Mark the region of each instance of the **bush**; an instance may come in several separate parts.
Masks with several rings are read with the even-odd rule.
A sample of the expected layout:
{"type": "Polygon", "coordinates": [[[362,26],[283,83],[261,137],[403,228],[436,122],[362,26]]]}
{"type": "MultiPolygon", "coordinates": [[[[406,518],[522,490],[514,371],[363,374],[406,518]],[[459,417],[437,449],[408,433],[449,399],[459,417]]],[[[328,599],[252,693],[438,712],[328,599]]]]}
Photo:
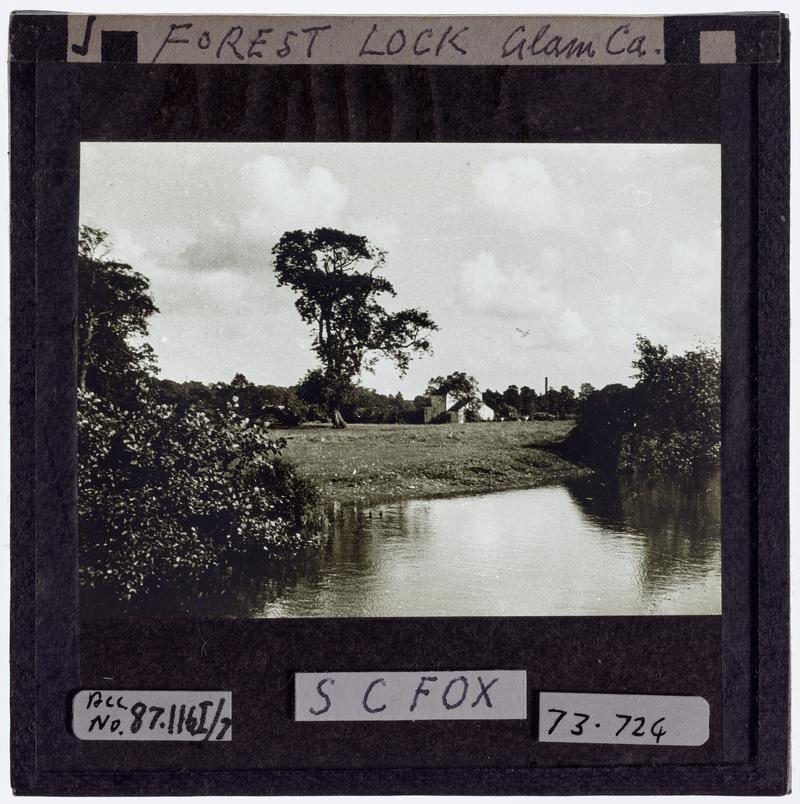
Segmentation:
{"type": "Polygon", "coordinates": [[[611,384],[600,390],[594,390],[581,404],[577,423],[565,442],[564,448],[569,457],[580,462],[602,469],[613,470],[618,468],[619,455],[624,435],[635,427],[636,407],[634,390],[620,384],[611,384]]]}
{"type": "Polygon", "coordinates": [[[195,579],[230,555],[254,551],[271,556],[294,551],[307,540],[317,506],[316,490],[279,457],[287,442],[269,438],[267,429],[240,416],[234,404],[217,417],[192,407],[180,411],[176,406],[160,403],[146,394],[126,410],[90,392],[80,392],[78,412],[79,465],[79,513],[81,541],[80,575],[83,586],[109,588],[118,599],[129,599],[149,587],[195,579]]]}
{"type": "Polygon", "coordinates": [[[669,356],[665,347],[654,345],[645,338],[638,337],[639,358],[634,362],[639,380],[635,388],[637,409],[635,428],[625,434],[621,441],[618,459],[620,468],[638,470],[656,474],[682,474],[715,466],[719,463],[721,438],[720,393],[720,356],[715,350],[701,348],[678,355],[669,356]]]}
{"type": "Polygon", "coordinates": [[[701,348],[679,355],[668,355],[666,347],[654,344],[640,336],[637,340],[638,358],[634,361],[637,383],[632,389],[622,385],[607,386],[600,391],[592,390],[580,404],[577,423],[564,445],[564,451],[569,457],[599,468],[642,472],[646,474],[675,476],[713,467],[719,463],[721,434],[720,413],[720,359],[717,351],[701,348]]]}

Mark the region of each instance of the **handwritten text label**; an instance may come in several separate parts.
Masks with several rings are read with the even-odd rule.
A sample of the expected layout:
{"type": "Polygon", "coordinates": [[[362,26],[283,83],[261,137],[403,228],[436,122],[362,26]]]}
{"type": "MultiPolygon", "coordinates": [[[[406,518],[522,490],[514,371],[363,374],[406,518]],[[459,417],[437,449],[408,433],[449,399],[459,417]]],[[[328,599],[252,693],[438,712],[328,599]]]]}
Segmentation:
{"type": "Polygon", "coordinates": [[[447,17],[302,17],[135,15],[69,15],[67,59],[74,62],[101,62],[103,32],[125,32],[136,37],[136,58],[139,63],[226,64],[294,64],[553,65],[664,64],[663,18],[654,17],[504,17],[497,16],[447,17]]]}
{"type": "Polygon", "coordinates": [[[541,692],[539,702],[539,738],[541,742],[612,744],[664,746],[700,746],[709,738],[709,705],[704,698],[692,696],[677,696],[541,692]]]}
{"type": "Polygon", "coordinates": [[[295,721],[398,721],[459,719],[463,720],[526,719],[526,671],[436,671],[411,672],[362,672],[298,673],[295,677],[295,721]]]}
{"type": "Polygon", "coordinates": [[[148,691],[126,690],[81,690],[73,698],[72,725],[75,736],[83,740],[209,741],[213,742],[232,741],[232,693],[228,691],[148,691]]]}

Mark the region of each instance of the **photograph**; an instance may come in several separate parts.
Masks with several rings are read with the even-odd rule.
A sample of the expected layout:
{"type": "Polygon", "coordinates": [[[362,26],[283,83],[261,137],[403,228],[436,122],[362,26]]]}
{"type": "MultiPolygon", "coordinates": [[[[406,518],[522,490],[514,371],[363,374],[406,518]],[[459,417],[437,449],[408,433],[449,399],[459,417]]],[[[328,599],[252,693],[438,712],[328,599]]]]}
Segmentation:
{"type": "Polygon", "coordinates": [[[689,143],[81,142],[77,345],[79,581],[82,619],[158,617],[194,618],[545,617],[721,614],[720,446],[721,146],[689,143]]]}

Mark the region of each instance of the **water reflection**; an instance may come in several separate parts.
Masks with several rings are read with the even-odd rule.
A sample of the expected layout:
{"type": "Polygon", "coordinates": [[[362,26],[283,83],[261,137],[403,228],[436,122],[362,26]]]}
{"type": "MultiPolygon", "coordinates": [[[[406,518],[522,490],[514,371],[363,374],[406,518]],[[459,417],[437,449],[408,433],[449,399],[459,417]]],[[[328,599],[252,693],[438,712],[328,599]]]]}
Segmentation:
{"type": "Polygon", "coordinates": [[[467,497],[406,501],[346,509],[336,518],[325,542],[286,561],[252,564],[221,572],[191,590],[158,592],[128,610],[129,614],[272,617],[290,617],[715,614],[720,612],[720,476],[713,475],[686,488],[663,482],[642,483],[631,479],[585,478],[547,487],[467,497]]]}
{"type": "Polygon", "coordinates": [[[637,539],[640,549],[638,576],[643,597],[654,600],[661,596],[688,595],[692,600],[703,591],[695,585],[702,580],[714,587],[706,591],[716,596],[717,608],[706,613],[720,613],[720,520],[721,500],[719,471],[693,478],[690,485],[661,480],[648,482],[627,477],[615,478],[590,477],[567,481],[565,485],[573,499],[587,519],[610,535],[616,534],[622,539],[637,539]]]}

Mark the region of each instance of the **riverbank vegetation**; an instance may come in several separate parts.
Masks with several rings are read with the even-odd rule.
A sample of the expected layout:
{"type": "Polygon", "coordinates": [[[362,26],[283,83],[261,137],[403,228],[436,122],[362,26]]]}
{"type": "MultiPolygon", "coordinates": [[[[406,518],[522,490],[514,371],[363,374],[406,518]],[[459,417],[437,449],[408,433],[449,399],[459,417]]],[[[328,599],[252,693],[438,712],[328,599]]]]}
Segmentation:
{"type": "Polygon", "coordinates": [[[149,294],[149,281],[128,265],[108,259],[105,232],[82,227],[79,254],[78,485],[81,584],[117,599],[132,597],[148,587],[190,581],[238,554],[280,555],[293,552],[317,530],[313,521],[318,510],[316,489],[282,458],[287,443],[239,413],[236,394],[217,410],[205,411],[195,407],[165,404],[157,394],[155,357],[145,341],[148,318],[157,309],[149,294]]]}
{"type": "Polygon", "coordinates": [[[656,476],[677,477],[719,466],[721,441],[720,356],[716,350],[700,346],[681,355],[670,355],[666,347],[639,336],[637,340],[637,356],[633,363],[635,386],[613,385],[589,393],[579,407],[577,423],[559,450],[564,457],[602,470],[633,472],[656,476]]]}

